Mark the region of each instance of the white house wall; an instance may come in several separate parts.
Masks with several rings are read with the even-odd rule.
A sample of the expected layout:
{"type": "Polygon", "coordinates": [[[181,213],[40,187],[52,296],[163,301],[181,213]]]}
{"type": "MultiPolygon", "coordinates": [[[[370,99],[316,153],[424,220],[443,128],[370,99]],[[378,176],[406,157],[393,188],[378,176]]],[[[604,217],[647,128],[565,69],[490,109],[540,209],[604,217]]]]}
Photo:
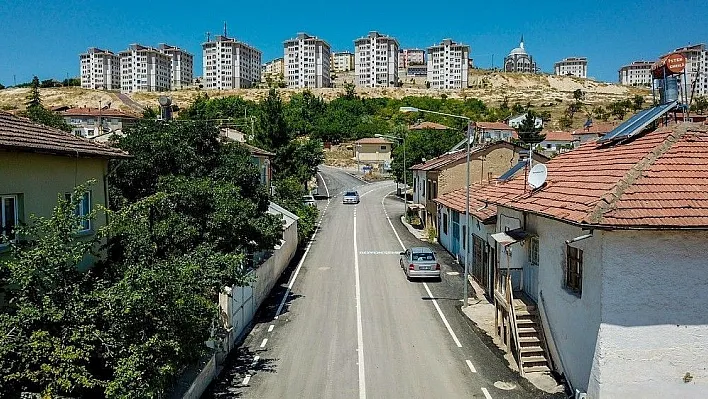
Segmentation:
{"type": "Polygon", "coordinates": [[[708,278],[705,246],[708,241],[708,232],[614,232],[606,234],[603,258],[605,258],[602,318],[588,394],[593,398],[635,397],[648,398],[705,398],[708,391],[708,316],[705,309],[708,302],[708,278]]]}
{"type": "Polygon", "coordinates": [[[415,170],[413,173],[414,181],[416,185],[413,195],[413,203],[425,205],[426,201],[426,197],[424,192],[426,184],[426,172],[424,171],[415,170]]]}

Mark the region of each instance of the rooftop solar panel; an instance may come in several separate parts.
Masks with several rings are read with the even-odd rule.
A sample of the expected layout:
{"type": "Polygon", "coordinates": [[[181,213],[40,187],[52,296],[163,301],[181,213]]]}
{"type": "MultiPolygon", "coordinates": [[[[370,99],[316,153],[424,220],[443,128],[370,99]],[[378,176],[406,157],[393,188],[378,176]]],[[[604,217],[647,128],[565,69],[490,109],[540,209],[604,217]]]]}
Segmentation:
{"type": "Polygon", "coordinates": [[[629,138],[640,132],[650,124],[664,115],[672,109],[674,109],[678,103],[677,101],[673,101],[673,102],[661,105],[641,111],[601,138],[598,142],[601,143],[629,138]]]}
{"type": "Polygon", "coordinates": [[[497,179],[500,181],[506,181],[510,179],[520,170],[526,166],[527,162],[527,160],[522,160],[524,161],[520,161],[514,166],[497,179]]]}

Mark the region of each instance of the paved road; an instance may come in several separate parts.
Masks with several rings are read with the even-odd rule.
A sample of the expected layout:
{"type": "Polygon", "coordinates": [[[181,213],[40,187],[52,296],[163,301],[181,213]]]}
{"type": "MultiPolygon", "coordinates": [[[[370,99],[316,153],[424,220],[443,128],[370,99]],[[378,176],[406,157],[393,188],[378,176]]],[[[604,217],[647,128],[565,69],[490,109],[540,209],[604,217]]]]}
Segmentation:
{"type": "Polygon", "coordinates": [[[278,308],[284,293],[282,288],[276,293],[219,381],[205,397],[296,398],[522,398],[547,397],[507,368],[500,352],[489,349],[459,310],[463,281],[457,266],[443,253],[443,279],[439,282],[408,282],[398,264],[398,253],[402,247],[421,244],[399,223],[403,204],[389,194],[395,190],[395,182],[367,184],[339,170],[322,167],[321,174],[332,199],[318,202],[323,215],[320,228],[299,269],[295,269],[288,278],[293,286],[279,314],[278,308]],[[360,205],[341,205],[341,191],[356,186],[362,198],[360,205]],[[494,387],[498,381],[509,383],[514,389],[505,390],[494,387]]]}

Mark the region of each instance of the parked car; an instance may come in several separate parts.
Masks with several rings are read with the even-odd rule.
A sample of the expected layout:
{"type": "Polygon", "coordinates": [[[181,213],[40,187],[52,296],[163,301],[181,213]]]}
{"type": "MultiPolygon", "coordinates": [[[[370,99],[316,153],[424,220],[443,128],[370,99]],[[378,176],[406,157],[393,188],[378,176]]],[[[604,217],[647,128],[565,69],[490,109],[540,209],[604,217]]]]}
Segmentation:
{"type": "Polygon", "coordinates": [[[355,190],[349,190],[344,193],[342,203],[345,204],[358,204],[360,201],[360,197],[357,191],[355,190]]]}
{"type": "Polygon", "coordinates": [[[306,206],[310,206],[314,207],[316,206],[316,202],[313,196],[314,195],[304,195],[302,198],[303,202],[306,206]]]}
{"type": "Polygon", "coordinates": [[[415,278],[430,278],[441,279],[441,268],[434,251],[428,247],[412,247],[403,252],[401,252],[399,261],[400,265],[404,270],[408,279],[415,278]]]}

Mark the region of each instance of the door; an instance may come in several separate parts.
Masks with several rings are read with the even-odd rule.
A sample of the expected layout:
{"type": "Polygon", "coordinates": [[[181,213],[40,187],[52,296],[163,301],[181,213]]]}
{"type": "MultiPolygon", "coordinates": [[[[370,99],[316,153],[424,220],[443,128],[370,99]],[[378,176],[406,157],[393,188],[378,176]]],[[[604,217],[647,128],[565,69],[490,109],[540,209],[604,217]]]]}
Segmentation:
{"type": "Polygon", "coordinates": [[[528,262],[524,268],[523,285],[523,291],[536,302],[538,301],[538,291],[539,249],[539,242],[538,237],[531,237],[530,241],[528,262]]]}
{"type": "Polygon", "coordinates": [[[465,255],[460,253],[460,234],[459,217],[459,213],[453,211],[452,216],[452,254],[458,254],[462,257],[465,255]]]}

